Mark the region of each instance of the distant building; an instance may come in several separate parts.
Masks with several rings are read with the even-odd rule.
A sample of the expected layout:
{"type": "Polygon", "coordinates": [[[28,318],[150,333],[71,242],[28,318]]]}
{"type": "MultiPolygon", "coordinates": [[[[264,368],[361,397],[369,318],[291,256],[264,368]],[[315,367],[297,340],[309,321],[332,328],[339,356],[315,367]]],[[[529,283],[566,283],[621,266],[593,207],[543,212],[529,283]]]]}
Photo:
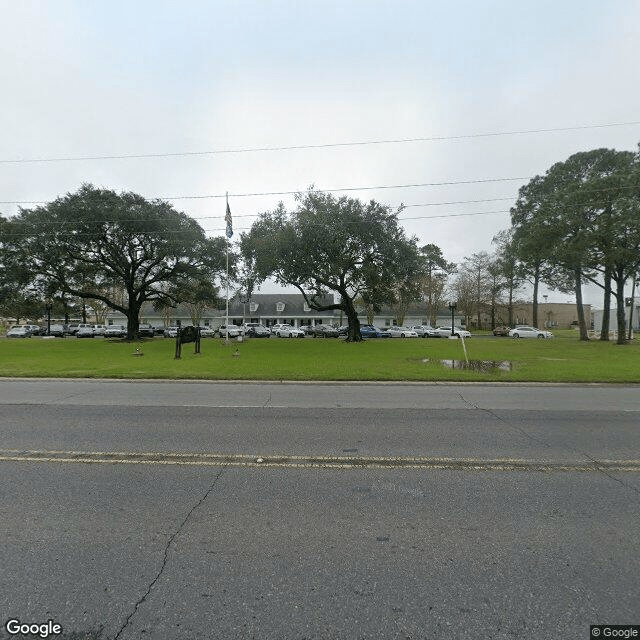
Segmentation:
{"type": "MultiPolygon", "coordinates": [[[[627,305],[625,308],[625,325],[628,331],[630,317],[633,331],[640,331],[640,297],[636,297],[632,301],[631,297],[626,299],[627,305]]],[[[593,329],[597,332],[601,332],[604,310],[599,308],[593,312],[593,329]]],[[[612,331],[617,330],[617,307],[610,307],[610,319],[609,326],[612,331]]]]}
{"type": "MultiPolygon", "coordinates": [[[[271,326],[277,323],[287,323],[297,327],[305,325],[326,324],[346,324],[347,320],[341,310],[317,311],[309,308],[301,294],[276,293],[278,294],[256,294],[244,302],[237,297],[229,300],[229,323],[239,325],[245,322],[258,322],[265,326],[271,326]]],[[[175,326],[179,319],[183,326],[193,323],[187,306],[179,306],[164,314],[153,309],[153,305],[146,303],[141,310],[140,321],[156,326],[175,326]]],[[[226,317],[226,304],[218,308],[206,309],[201,316],[200,325],[215,328],[225,323],[226,317]]],[[[404,325],[429,324],[429,318],[425,305],[414,304],[409,307],[404,317],[404,325]]],[[[381,327],[397,325],[397,313],[387,306],[374,316],[374,324],[381,327]]],[[[120,312],[110,311],[107,316],[107,324],[126,324],[126,317],[120,312]]],[[[451,325],[451,314],[446,308],[438,312],[437,325],[451,325]]],[[[363,310],[359,310],[359,319],[362,324],[367,324],[367,316],[363,310]]],[[[456,312],[455,319],[456,325],[464,324],[464,316],[456,312]]],[[[334,303],[334,295],[328,295],[323,300],[323,304],[329,305],[334,303]]]]}

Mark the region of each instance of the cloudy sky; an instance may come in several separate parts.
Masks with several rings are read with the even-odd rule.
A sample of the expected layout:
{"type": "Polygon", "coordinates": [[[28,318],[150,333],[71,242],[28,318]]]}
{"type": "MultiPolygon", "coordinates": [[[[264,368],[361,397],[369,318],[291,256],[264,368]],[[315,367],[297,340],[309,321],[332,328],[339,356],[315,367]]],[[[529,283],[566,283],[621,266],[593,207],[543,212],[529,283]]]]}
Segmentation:
{"type": "MultiPolygon", "coordinates": [[[[640,137],[640,4],[635,0],[537,0],[533,2],[458,0],[318,1],[223,0],[0,0],[0,123],[0,213],[10,217],[21,207],[74,191],[84,182],[154,198],[173,198],[175,207],[196,218],[210,235],[223,234],[224,194],[229,192],[236,233],[249,227],[255,214],[275,207],[280,200],[293,207],[292,193],[311,185],[406,208],[400,215],[407,232],[425,243],[439,244],[448,260],[459,262],[476,251],[492,251],[492,236],[509,226],[509,210],[521,184],[574,153],[600,147],[636,150],[640,137]]],[[[566,302],[567,296],[552,293],[550,299],[566,302]]],[[[587,302],[600,303],[596,293],[587,302]]]]}

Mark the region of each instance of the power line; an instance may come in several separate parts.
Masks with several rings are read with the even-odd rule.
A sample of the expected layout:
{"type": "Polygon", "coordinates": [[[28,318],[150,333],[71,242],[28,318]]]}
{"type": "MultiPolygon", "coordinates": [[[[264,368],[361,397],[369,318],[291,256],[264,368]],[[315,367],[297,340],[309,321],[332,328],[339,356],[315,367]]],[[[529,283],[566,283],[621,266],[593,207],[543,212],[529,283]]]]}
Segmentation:
{"type": "MultiPolygon", "coordinates": [[[[495,178],[452,181],[435,182],[394,185],[387,185],[356,187],[348,187],[329,189],[313,189],[318,193],[329,193],[361,191],[395,189],[404,188],[415,188],[437,186],[447,186],[469,184],[475,184],[530,180],[532,177],[509,177],[505,178],[495,178]]],[[[230,198],[257,197],[270,196],[295,195],[307,191],[305,190],[292,190],[290,191],[266,192],[238,193],[228,194],[229,199],[230,198]]],[[[215,199],[226,198],[227,193],[223,194],[195,195],[171,196],[157,196],[149,199],[156,199],[169,201],[180,200],[215,199]]],[[[0,201],[0,204],[39,204],[49,202],[45,200],[40,200],[36,201],[0,201]]]]}
{"type": "MultiPolygon", "coordinates": [[[[490,211],[459,213],[442,214],[423,216],[399,217],[397,221],[402,222],[409,220],[423,220],[472,216],[503,214],[508,214],[510,210],[499,210],[495,211],[490,211]]],[[[186,229],[178,230],[146,231],[140,232],[145,235],[160,236],[168,236],[180,234],[191,234],[194,230],[186,229]]],[[[70,233],[64,233],[64,226],[62,226],[63,232],[58,234],[58,237],[75,237],[73,238],[93,236],[91,232],[70,233]]],[[[6,235],[7,238],[13,238],[26,237],[32,234],[28,232],[11,232],[6,235]]],[[[215,228],[203,230],[207,235],[217,231],[224,232],[226,227],[215,228]]],[[[235,227],[233,232],[244,231],[249,231],[251,227],[235,227]]],[[[364,223],[360,220],[356,221],[344,223],[348,224],[359,225],[364,223]]],[[[55,222],[45,223],[41,225],[54,224],[58,229],[62,228],[60,224],[55,222]]],[[[236,217],[258,217],[259,214],[251,214],[246,216],[233,216],[236,217]]],[[[317,226],[326,227],[325,223],[317,223],[317,226]]],[[[212,216],[212,218],[221,218],[225,216],[212,216]]],[[[129,220],[130,222],[139,220],[129,220]]],[[[135,235],[135,231],[130,232],[135,235]]],[[[141,218],[139,221],[144,222],[141,218]]]]}
{"type": "Polygon", "coordinates": [[[62,157],[7,159],[0,159],[0,164],[46,163],[85,161],[164,158],[179,157],[192,157],[214,155],[251,153],[317,149],[395,144],[448,141],[546,133],[553,133],[640,125],[640,121],[584,125],[549,128],[467,134],[444,136],[433,136],[377,140],[359,141],[282,146],[208,150],[202,151],[137,154],[95,155],[62,157]]]}

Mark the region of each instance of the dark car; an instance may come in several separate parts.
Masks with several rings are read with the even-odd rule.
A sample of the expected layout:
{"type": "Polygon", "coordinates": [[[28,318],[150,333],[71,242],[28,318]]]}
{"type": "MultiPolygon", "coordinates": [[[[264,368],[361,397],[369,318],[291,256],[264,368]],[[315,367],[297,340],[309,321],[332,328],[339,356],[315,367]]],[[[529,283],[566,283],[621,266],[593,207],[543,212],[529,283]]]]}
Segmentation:
{"type": "Polygon", "coordinates": [[[271,338],[271,333],[269,329],[257,323],[248,323],[244,326],[245,330],[245,335],[249,337],[260,338],[271,338]]]}
{"type": "Polygon", "coordinates": [[[153,327],[149,324],[140,324],[138,329],[138,333],[140,337],[148,337],[153,338],[155,335],[155,331],[153,327]]]}
{"type": "Polygon", "coordinates": [[[313,336],[315,337],[330,338],[335,337],[335,338],[339,337],[339,331],[335,328],[328,325],[319,324],[314,326],[313,331],[313,336]]]}
{"type": "Polygon", "coordinates": [[[510,328],[506,326],[499,326],[494,328],[492,332],[494,336],[507,336],[508,338],[509,334],[510,328]]]}
{"type": "Polygon", "coordinates": [[[391,338],[391,335],[386,332],[381,330],[373,325],[362,325],[360,328],[361,337],[366,338],[391,338]]]}

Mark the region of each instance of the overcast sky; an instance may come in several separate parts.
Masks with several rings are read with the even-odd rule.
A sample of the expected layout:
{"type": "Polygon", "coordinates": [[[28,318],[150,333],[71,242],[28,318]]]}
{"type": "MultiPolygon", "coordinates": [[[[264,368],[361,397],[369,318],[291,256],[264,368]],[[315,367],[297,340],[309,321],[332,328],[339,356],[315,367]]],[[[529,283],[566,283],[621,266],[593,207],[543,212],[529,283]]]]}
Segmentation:
{"type": "MultiPolygon", "coordinates": [[[[407,207],[400,215],[407,233],[440,246],[447,260],[459,262],[476,251],[492,251],[491,238],[510,224],[508,211],[523,183],[574,153],[601,147],[636,150],[640,137],[640,124],[593,127],[640,121],[640,4],[636,0],[416,1],[126,0],[0,0],[0,123],[0,213],[14,216],[20,203],[51,200],[88,182],[107,188],[137,192],[148,198],[186,196],[172,201],[178,209],[197,219],[210,235],[223,235],[224,193],[229,192],[236,239],[257,213],[273,209],[280,200],[293,207],[291,195],[245,195],[304,190],[313,183],[318,189],[369,188],[347,192],[352,196],[407,207]],[[256,149],[414,139],[421,141],[264,151],[256,149]],[[142,158],[76,159],[129,155],[154,155],[142,158]]],[[[571,297],[552,293],[549,300],[566,301],[571,297]]],[[[600,304],[600,293],[593,293],[586,301],[600,304]]]]}

